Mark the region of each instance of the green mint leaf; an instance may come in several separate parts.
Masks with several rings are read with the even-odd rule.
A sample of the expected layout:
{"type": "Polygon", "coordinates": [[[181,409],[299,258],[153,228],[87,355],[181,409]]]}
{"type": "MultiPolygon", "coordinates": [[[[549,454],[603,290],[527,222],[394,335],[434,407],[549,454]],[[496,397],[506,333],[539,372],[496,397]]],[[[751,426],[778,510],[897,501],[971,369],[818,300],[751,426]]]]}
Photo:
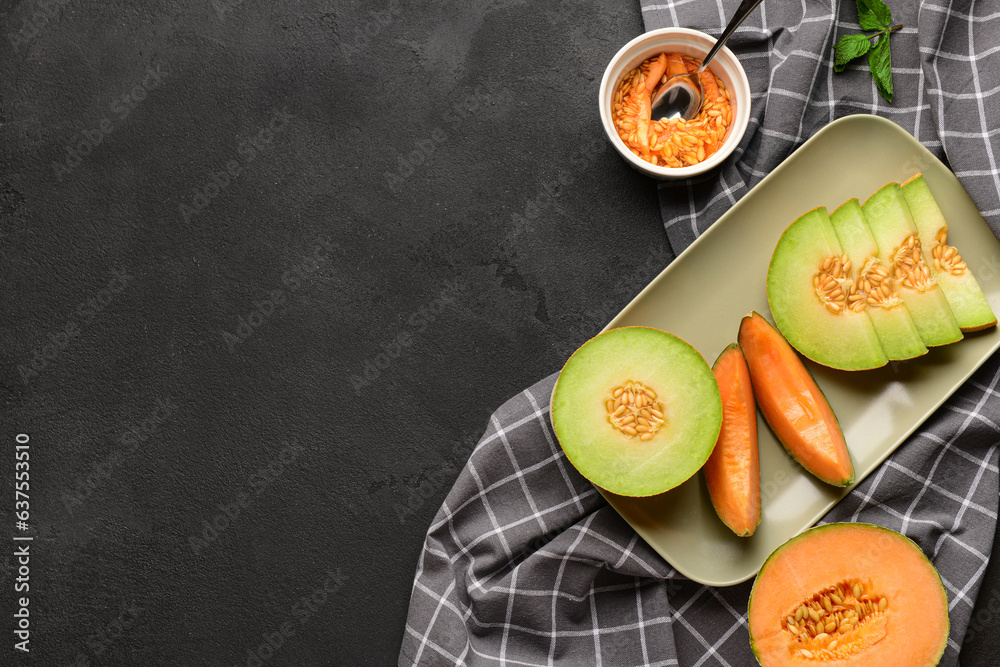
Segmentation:
{"type": "Polygon", "coordinates": [[[868,53],[871,48],[871,38],[863,34],[853,34],[842,36],[835,46],[834,72],[839,72],[843,71],[847,64],[853,60],[868,53]]]}
{"type": "Polygon", "coordinates": [[[872,76],[882,97],[891,103],[893,98],[893,91],[890,50],[889,45],[889,33],[880,37],[878,42],[869,55],[869,64],[872,76]]]}
{"type": "Polygon", "coordinates": [[[889,7],[881,0],[856,0],[859,17],[859,22],[863,30],[881,30],[890,27],[891,23],[891,13],[889,7]]]}

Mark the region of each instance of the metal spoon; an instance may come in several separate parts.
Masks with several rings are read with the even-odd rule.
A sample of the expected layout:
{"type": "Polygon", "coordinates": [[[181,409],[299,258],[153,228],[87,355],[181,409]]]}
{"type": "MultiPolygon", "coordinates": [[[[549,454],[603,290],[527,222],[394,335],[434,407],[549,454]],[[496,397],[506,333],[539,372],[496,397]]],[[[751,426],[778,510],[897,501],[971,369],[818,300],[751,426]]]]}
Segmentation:
{"type": "Polygon", "coordinates": [[[689,120],[697,116],[702,106],[704,95],[699,75],[708,65],[732,34],[747,17],[763,0],[743,0],[718,40],[703,60],[699,68],[692,74],[679,74],[669,78],[653,93],[651,101],[651,118],[661,120],[680,118],[689,120]]]}

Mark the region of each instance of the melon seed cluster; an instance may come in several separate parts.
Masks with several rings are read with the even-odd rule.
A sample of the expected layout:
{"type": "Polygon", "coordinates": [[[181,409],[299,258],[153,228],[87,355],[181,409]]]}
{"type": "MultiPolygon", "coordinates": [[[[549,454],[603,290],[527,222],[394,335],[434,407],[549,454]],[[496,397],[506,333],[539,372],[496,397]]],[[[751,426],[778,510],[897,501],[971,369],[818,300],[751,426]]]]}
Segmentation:
{"type": "MultiPolygon", "coordinates": [[[[902,305],[904,301],[896,288],[896,284],[922,293],[935,285],[936,281],[923,259],[920,240],[916,234],[912,234],[893,252],[891,272],[882,266],[878,257],[867,257],[855,279],[851,276],[852,261],[847,254],[823,258],[813,279],[813,285],[819,299],[830,312],[838,314],[846,309],[860,314],[868,306],[888,309],[902,305]]],[[[947,245],[947,229],[942,229],[938,235],[938,242],[932,249],[936,269],[961,276],[968,268],[954,247],[947,245]]]]}
{"type": "Polygon", "coordinates": [[[651,114],[652,95],[670,76],[696,72],[701,64],[700,60],[678,53],[662,53],[647,59],[627,73],[615,91],[612,103],[612,119],[619,137],[634,154],[653,165],[676,168],[698,164],[716,152],[724,142],[732,119],[731,95],[723,82],[709,68],[699,74],[705,94],[703,104],[697,116],[691,120],[675,119],[652,119],[651,114]]]}
{"type": "Polygon", "coordinates": [[[923,259],[920,240],[915,233],[905,239],[903,243],[893,254],[893,275],[905,287],[923,292],[933,286],[936,282],[931,276],[930,268],[926,264],[923,259]]]}
{"type": "Polygon", "coordinates": [[[931,348],[961,341],[964,334],[994,327],[998,321],[991,304],[969,266],[950,243],[949,226],[926,183],[919,174],[902,185],[892,181],[876,191],[863,204],[856,198],[848,199],[830,214],[824,206],[816,207],[795,219],[778,239],[767,273],[767,296],[776,327],[798,352],[819,364],[843,370],[864,370],[882,367],[890,361],[917,359],[931,348]]]}
{"type": "Polygon", "coordinates": [[[836,314],[841,312],[844,308],[846,298],[844,290],[846,285],[851,282],[849,276],[851,265],[851,261],[845,253],[842,257],[827,257],[820,263],[818,272],[814,279],[813,283],[817,294],[828,310],[836,314]]]}
{"type": "Polygon", "coordinates": [[[962,259],[956,248],[947,244],[947,228],[942,228],[937,235],[937,242],[932,249],[932,255],[934,259],[934,266],[937,271],[946,271],[956,276],[960,276],[964,274],[968,268],[966,264],[962,259]]]}
{"type": "Polygon", "coordinates": [[[662,404],[656,402],[657,396],[654,390],[638,382],[629,382],[612,390],[612,398],[606,402],[609,423],[616,429],[628,436],[638,436],[641,441],[649,441],[664,423],[665,419],[662,404]]]}
{"type": "Polygon", "coordinates": [[[888,598],[875,593],[871,580],[866,583],[856,579],[838,583],[804,601],[782,621],[782,628],[791,634],[790,640],[794,642],[795,653],[805,658],[822,659],[846,658],[872,644],[884,635],[884,630],[866,632],[866,627],[886,614],[888,607],[888,598]]]}

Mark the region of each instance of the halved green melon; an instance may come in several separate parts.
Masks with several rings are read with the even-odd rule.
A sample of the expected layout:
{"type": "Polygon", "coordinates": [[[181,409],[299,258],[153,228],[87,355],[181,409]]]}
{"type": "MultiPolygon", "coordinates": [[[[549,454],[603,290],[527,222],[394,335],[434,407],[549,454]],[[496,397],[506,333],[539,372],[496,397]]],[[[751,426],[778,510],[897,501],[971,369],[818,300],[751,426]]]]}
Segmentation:
{"type": "Polygon", "coordinates": [[[948,230],[947,223],[925,180],[918,174],[902,185],[902,191],[917,230],[926,264],[930,267],[932,275],[944,293],[962,332],[979,331],[996,325],[997,319],[974,275],[953,246],[948,245],[948,230]]]}
{"type": "Polygon", "coordinates": [[[889,183],[873,194],[862,206],[864,216],[879,250],[879,257],[886,267],[890,267],[894,285],[902,297],[914,324],[925,345],[929,347],[952,343],[964,338],[942,290],[932,279],[929,268],[924,261],[916,228],[899,183],[889,183]]]}
{"type": "Polygon", "coordinates": [[[846,311],[845,285],[836,263],[844,259],[839,243],[824,207],[818,207],[798,218],[782,234],[773,253],[767,276],[767,298],[776,326],[792,346],[806,357],[820,364],[844,370],[860,370],[884,366],[888,360],[869,318],[846,311]]]}
{"type": "Polygon", "coordinates": [[[928,351],[915,327],[901,298],[893,295],[891,283],[882,289],[881,284],[888,272],[878,257],[878,248],[865,221],[859,201],[855,198],[844,203],[829,216],[843,251],[852,261],[854,271],[849,272],[848,302],[845,307],[848,312],[865,313],[870,318],[882,348],[889,360],[905,360],[923,355],[928,351]]]}
{"type": "Polygon", "coordinates": [[[948,599],[939,574],[917,544],[897,532],[867,523],[834,523],[811,528],[777,548],[764,563],[754,583],[749,600],[748,619],[751,648],[762,667],[808,666],[814,664],[830,664],[845,667],[932,667],[938,664],[948,642],[950,625],[948,599]]]}
{"type": "Polygon", "coordinates": [[[558,440],[569,461],[592,483],[613,493],[628,496],[649,496],[667,491],[691,477],[707,460],[721,431],[722,411],[719,389],[711,369],[698,351],[675,335],[649,327],[624,327],[603,332],[580,347],[564,365],[553,392],[551,407],[552,424],[558,440]]]}

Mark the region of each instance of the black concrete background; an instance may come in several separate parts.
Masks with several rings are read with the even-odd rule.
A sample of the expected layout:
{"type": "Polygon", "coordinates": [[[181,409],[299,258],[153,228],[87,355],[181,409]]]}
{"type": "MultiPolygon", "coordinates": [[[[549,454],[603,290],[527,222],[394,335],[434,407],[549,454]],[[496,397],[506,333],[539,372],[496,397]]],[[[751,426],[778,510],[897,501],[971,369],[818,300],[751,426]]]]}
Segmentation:
{"type": "MultiPolygon", "coordinates": [[[[74,0],[4,2],[0,104],[0,289],[4,465],[0,469],[6,535],[31,535],[29,655],[14,652],[15,570],[9,556],[0,569],[3,626],[0,664],[247,665],[257,653],[267,665],[388,665],[396,662],[416,560],[426,528],[496,406],[554,370],[670,261],[653,183],[629,169],[604,143],[594,102],[600,75],[613,52],[642,29],[638,4],[630,1],[408,3],[232,0],[85,3],[74,0]],[[30,436],[30,531],[13,528],[14,443],[18,432],[30,436]]],[[[965,665],[989,665],[1000,619],[1000,575],[994,560],[962,659],[965,665]]]]}

